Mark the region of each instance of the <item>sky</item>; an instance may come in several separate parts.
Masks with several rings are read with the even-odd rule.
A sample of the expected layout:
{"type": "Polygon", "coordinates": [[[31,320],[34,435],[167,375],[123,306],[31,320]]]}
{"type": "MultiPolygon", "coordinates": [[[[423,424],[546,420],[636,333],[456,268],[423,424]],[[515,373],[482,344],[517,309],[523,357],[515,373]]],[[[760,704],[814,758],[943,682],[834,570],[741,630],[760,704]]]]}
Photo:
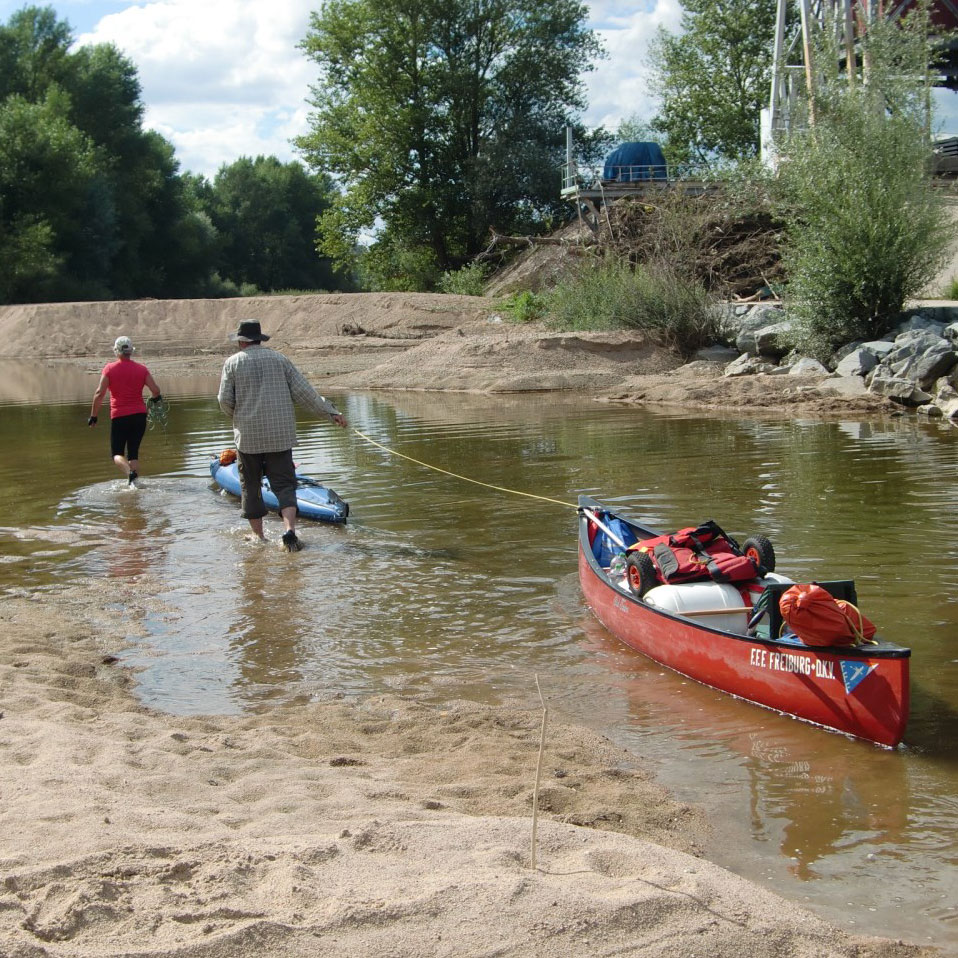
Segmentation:
{"type": "MultiPolygon", "coordinates": [[[[173,143],[182,170],[213,177],[219,168],[243,156],[274,155],[286,162],[298,158],[291,139],[308,131],[309,87],[316,79],[316,66],[296,48],[307,32],[311,11],[320,8],[318,0],[31,0],[36,6],[52,6],[60,19],[69,22],[79,43],[112,42],[135,64],[141,84],[145,126],[156,130],[173,143]]],[[[589,26],[596,31],[609,55],[584,76],[589,106],[582,118],[587,126],[614,129],[623,119],[649,120],[657,109],[648,88],[646,56],[649,41],[660,26],[678,33],[681,15],[679,0],[595,0],[586,4],[590,15],[589,26]]],[[[0,0],[0,23],[27,4],[25,0],[0,0]]],[[[958,117],[958,94],[946,94],[945,106],[958,117]]]]}

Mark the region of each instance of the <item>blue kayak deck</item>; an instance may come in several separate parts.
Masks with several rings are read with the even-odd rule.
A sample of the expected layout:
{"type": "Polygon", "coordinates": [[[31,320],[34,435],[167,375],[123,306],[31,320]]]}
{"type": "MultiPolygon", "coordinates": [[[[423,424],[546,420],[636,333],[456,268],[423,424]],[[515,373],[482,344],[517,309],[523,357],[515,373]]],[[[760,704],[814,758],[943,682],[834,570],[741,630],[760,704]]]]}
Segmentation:
{"type": "MultiPolygon", "coordinates": [[[[349,504],[332,490],[310,477],[297,473],[297,506],[300,515],[319,521],[335,523],[345,523],[349,513],[349,504]]],[[[210,461],[210,472],[213,479],[220,488],[233,495],[241,496],[241,485],[237,462],[221,465],[217,456],[210,461]]],[[[268,510],[279,512],[279,503],[269,484],[269,480],[264,477],[262,485],[263,501],[268,510]]]]}

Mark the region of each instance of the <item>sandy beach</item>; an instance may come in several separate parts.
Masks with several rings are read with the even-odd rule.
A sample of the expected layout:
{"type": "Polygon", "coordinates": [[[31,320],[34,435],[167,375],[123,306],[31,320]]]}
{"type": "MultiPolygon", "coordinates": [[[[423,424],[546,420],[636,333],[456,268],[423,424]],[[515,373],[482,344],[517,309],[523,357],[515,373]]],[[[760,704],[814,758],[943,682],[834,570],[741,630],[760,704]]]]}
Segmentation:
{"type": "MultiPolygon", "coordinates": [[[[103,958],[107,956],[540,956],[845,956],[857,958],[932,955],[936,951],[896,941],[851,936],[802,908],[709,863],[699,850],[710,826],[699,808],[678,802],[650,777],[642,760],[549,710],[545,727],[536,697],[494,708],[458,701],[439,709],[390,693],[357,702],[336,698],[265,705],[240,716],[174,716],[144,707],[134,698],[132,677],[118,665],[118,634],[155,607],[157,587],[147,572],[137,577],[8,594],[0,609],[0,957],[103,958]],[[533,868],[533,802],[541,744],[543,748],[533,868]]],[[[724,382],[713,370],[690,370],[664,351],[626,334],[563,334],[504,325],[488,301],[475,298],[365,294],[176,304],[155,302],[0,308],[0,356],[99,369],[116,334],[132,335],[159,374],[218,369],[239,318],[256,318],[314,379],[344,389],[577,390],[589,401],[659,402],[719,408],[742,403],[826,416],[837,405],[812,382],[768,387],[724,382]]],[[[857,413],[890,414],[886,404],[859,397],[847,401],[857,413]]]]}

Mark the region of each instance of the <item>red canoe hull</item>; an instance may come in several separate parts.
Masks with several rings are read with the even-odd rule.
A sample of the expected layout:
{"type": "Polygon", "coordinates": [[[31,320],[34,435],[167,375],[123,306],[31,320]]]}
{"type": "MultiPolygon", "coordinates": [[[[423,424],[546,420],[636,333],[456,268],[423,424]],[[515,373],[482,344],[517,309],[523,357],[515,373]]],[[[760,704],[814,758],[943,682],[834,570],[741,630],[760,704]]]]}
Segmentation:
{"type": "Polygon", "coordinates": [[[592,555],[584,532],[579,543],[579,577],[586,601],[604,627],[630,647],[661,664],[706,685],[748,701],[815,724],[889,747],[898,746],[904,734],[909,710],[909,650],[892,647],[904,654],[869,654],[868,648],[851,650],[823,649],[756,638],[715,630],[649,605],[611,584],[592,555]]]}

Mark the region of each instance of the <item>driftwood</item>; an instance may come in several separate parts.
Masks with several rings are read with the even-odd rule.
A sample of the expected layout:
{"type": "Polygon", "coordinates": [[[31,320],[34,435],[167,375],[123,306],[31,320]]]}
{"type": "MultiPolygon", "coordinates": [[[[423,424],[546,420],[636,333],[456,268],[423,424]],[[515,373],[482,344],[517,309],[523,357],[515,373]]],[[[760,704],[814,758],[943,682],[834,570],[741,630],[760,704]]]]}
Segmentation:
{"type": "Polygon", "coordinates": [[[780,251],[782,228],[760,196],[751,198],[751,202],[729,198],[719,190],[696,195],[662,191],[651,202],[649,197],[622,200],[608,207],[609,228],[600,232],[599,239],[613,255],[637,265],[662,265],[698,282],[711,291],[728,298],[753,296],[781,280],[780,251]]]}
{"type": "Polygon", "coordinates": [[[493,257],[500,246],[509,246],[514,247],[523,246],[531,249],[537,246],[562,246],[574,255],[581,253],[586,247],[595,247],[596,241],[594,237],[583,238],[568,238],[548,236],[515,236],[497,233],[494,229],[490,229],[491,239],[489,246],[474,258],[479,261],[493,257]]]}
{"type": "Polygon", "coordinates": [[[506,235],[491,229],[491,244],[474,259],[478,261],[504,257],[507,248],[563,247],[569,255],[607,257],[638,266],[662,269],[697,282],[717,296],[742,302],[759,301],[782,279],[780,252],[783,227],[773,216],[770,205],[758,192],[750,198],[730,197],[723,189],[715,188],[695,194],[680,190],[661,190],[604,204],[596,231],[573,237],[506,235]]]}

